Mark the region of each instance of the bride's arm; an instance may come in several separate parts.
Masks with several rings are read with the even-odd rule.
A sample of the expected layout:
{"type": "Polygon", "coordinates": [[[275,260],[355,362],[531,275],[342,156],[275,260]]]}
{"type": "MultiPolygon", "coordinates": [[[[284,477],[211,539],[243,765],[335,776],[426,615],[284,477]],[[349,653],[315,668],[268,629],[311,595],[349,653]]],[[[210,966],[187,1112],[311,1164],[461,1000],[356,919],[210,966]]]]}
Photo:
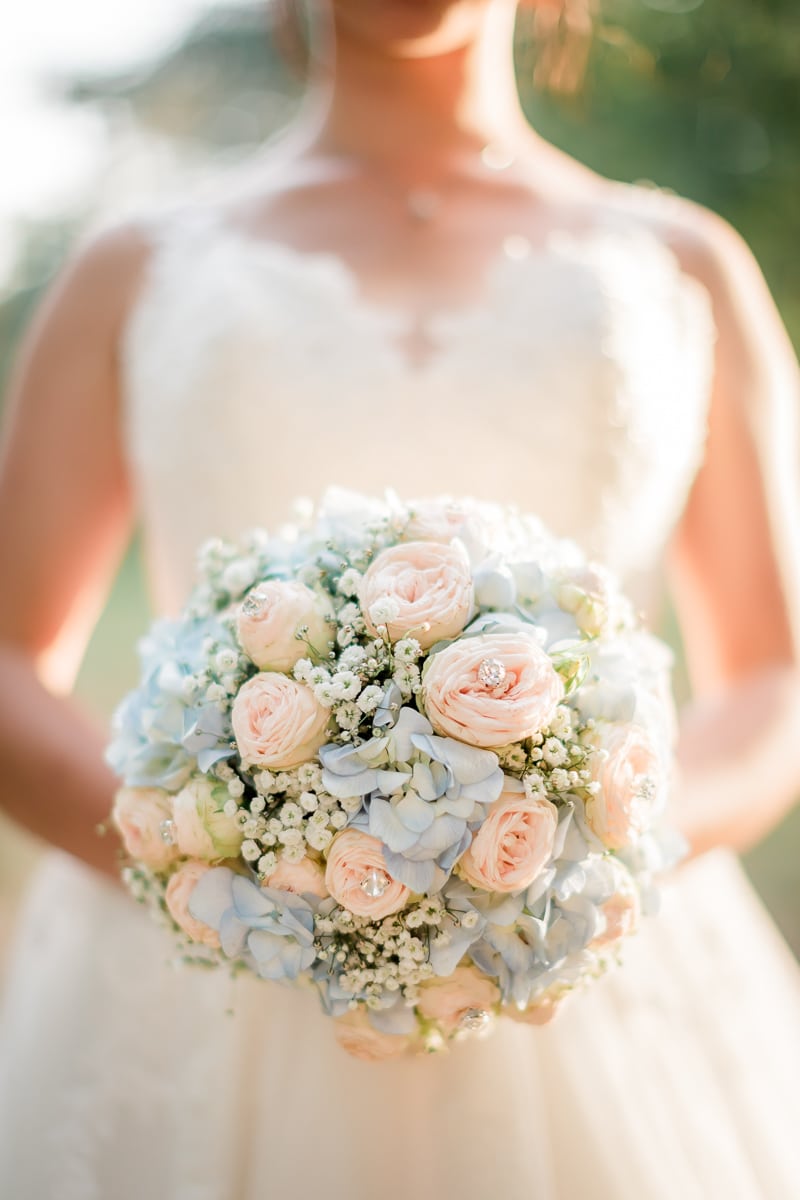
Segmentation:
{"type": "Polygon", "coordinates": [[[95,827],[109,815],[115,779],[102,757],[107,734],[67,696],[81,656],[131,533],[133,503],[120,443],[117,356],[118,334],[144,258],[144,240],[132,224],[96,235],[74,251],[34,316],[14,365],[5,414],[0,472],[0,653],[0,805],[23,826],[108,873],[115,874],[116,837],[99,838],[95,827]]]}
{"type": "Polygon", "coordinates": [[[719,332],[705,457],[668,554],[668,576],[685,646],[693,699],[682,711],[679,750],[681,783],[676,795],[676,813],[695,854],[720,843],[745,850],[774,828],[800,796],[800,428],[800,372],[794,351],[762,274],[748,246],[730,226],[706,210],[690,206],[690,221],[675,245],[684,263],[709,289],[719,332]]]}

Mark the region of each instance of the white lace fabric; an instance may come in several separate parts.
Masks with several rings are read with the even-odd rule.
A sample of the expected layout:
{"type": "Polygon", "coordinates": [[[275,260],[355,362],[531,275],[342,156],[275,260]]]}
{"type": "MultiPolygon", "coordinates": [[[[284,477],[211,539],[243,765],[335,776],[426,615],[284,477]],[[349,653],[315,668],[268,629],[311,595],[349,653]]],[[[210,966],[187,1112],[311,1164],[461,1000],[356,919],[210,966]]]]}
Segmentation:
{"type": "Polygon", "coordinates": [[[709,295],[654,235],[627,226],[586,234],[555,233],[523,260],[496,259],[482,302],[432,316],[425,327],[436,345],[424,365],[412,365],[397,340],[408,330],[408,314],[367,303],[343,261],[329,254],[308,254],[248,236],[211,214],[163,226],[147,278],[125,337],[126,431],[133,475],[138,484],[159,608],[177,608],[192,578],[192,548],[211,532],[233,535],[249,522],[274,527],[290,517],[289,502],[300,492],[316,500],[330,480],[373,492],[392,486],[401,495],[422,495],[433,487],[489,499],[507,499],[540,514],[557,532],[578,536],[589,552],[616,567],[633,585],[654,571],[702,457],[715,333],[709,295]]]}
{"type": "MultiPolygon", "coordinates": [[[[314,996],[249,978],[173,967],[166,936],[124,895],[64,856],[50,855],[31,890],[18,932],[0,1042],[0,1193],[21,1200],[318,1200],[579,1200],[794,1200],[800,1192],[796,1107],[800,1060],[800,973],[732,855],[719,850],[689,865],[666,885],[663,908],[628,946],[623,967],[595,984],[544,1029],[502,1021],[490,1039],[460,1045],[445,1056],[374,1065],[351,1060],[338,1046],[314,996]]],[[[704,448],[715,331],[709,296],[655,237],[626,227],[588,235],[556,233],[526,260],[497,262],[482,302],[432,317],[426,326],[436,351],[416,367],[397,344],[408,317],[364,302],[349,271],[331,255],[308,256],[243,235],[203,213],[165,221],[124,339],[124,435],[146,535],[150,589],[160,612],[176,611],[191,582],[195,548],[205,537],[285,522],[298,493],[316,497],[330,484],[410,495],[467,493],[528,508],[617,568],[642,595],[659,587],[664,546],[683,508],[704,448]]]]}

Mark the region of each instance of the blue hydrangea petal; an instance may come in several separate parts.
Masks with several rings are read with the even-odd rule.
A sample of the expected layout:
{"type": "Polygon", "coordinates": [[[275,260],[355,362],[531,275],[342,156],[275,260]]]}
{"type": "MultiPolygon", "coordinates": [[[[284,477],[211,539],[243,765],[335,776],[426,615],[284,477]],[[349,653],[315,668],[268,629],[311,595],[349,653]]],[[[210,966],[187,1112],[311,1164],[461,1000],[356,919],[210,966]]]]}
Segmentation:
{"type": "Polygon", "coordinates": [[[233,958],[239,957],[244,951],[250,931],[247,925],[237,915],[235,910],[232,906],[222,915],[219,926],[219,932],[221,947],[226,956],[233,958]]]}
{"type": "Polygon", "coordinates": [[[422,799],[429,802],[437,799],[443,792],[438,787],[431,768],[427,765],[419,761],[414,764],[412,772],[412,786],[422,799]]]}
{"type": "Polygon", "coordinates": [[[436,812],[432,805],[422,798],[414,790],[409,789],[397,800],[392,805],[394,814],[406,829],[416,834],[423,834],[431,831],[431,826],[441,824],[435,820],[436,812]]]}
{"type": "Polygon", "coordinates": [[[375,1029],[383,1033],[395,1035],[407,1035],[415,1032],[417,1028],[417,1020],[413,1007],[406,1004],[396,992],[393,998],[394,1002],[379,1009],[367,1009],[368,1019],[375,1029]]]}
{"type": "Polygon", "coordinates": [[[405,826],[397,815],[393,804],[383,797],[373,796],[370,803],[368,812],[369,824],[369,833],[383,842],[393,851],[401,852],[413,846],[416,840],[416,834],[405,826]]]}
{"type": "Polygon", "coordinates": [[[420,862],[413,861],[399,853],[394,852],[384,845],[383,852],[388,872],[394,879],[408,887],[412,892],[420,894],[430,894],[438,883],[443,873],[437,871],[435,862],[429,858],[420,862]]]}
{"type": "Polygon", "coordinates": [[[224,913],[233,906],[232,884],[235,873],[226,867],[215,867],[205,872],[193,889],[189,898],[188,906],[190,914],[196,919],[218,931],[224,913]]]}
{"type": "Polygon", "coordinates": [[[460,784],[478,783],[489,777],[498,766],[499,760],[493,751],[469,746],[454,739],[421,733],[413,733],[410,739],[416,748],[449,768],[460,784]]]}
{"type": "Polygon", "coordinates": [[[381,729],[395,726],[399,718],[400,708],[402,701],[402,694],[397,684],[392,681],[386,687],[373,716],[373,727],[381,729]]]}
{"type": "Polygon", "coordinates": [[[412,756],[415,737],[427,734],[433,727],[424,715],[416,709],[409,706],[405,706],[400,709],[397,721],[390,734],[393,762],[408,762],[412,756]]]}
{"type": "Polygon", "coordinates": [[[457,925],[449,918],[441,923],[440,929],[446,931],[450,940],[445,944],[437,943],[436,934],[431,938],[430,951],[430,961],[435,974],[440,977],[450,976],[463,957],[480,938],[482,933],[482,925],[481,921],[470,930],[462,925],[457,925]]]}

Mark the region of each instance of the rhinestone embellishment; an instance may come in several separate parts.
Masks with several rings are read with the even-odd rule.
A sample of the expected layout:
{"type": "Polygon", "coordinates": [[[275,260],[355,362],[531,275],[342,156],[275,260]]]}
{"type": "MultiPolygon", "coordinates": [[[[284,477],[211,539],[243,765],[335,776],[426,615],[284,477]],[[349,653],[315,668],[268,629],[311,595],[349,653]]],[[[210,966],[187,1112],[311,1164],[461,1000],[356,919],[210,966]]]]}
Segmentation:
{"type": "Polygon", "coordinates": [[[477,674],[479,680],[486,688],[493,688],[502,683],[506,676],[506,670],[504,664],[498,658],[485,658],[479,663],[477,674]]]}
{"type": "Polygon", "coordinates": [[[384,895],[388,888],[390,883],[389,878],[386,873],[373,867],[364,876],[360,882],[360,886],[367,896],[371,898],[378,898],[384,895]]]}
{"type": "Polygon", "coordinates": [[[268,598],[262,593],[255,590],[249,593],[242,603],[241,610],[246,616],[258,616],[263,612],[267,604],[268,598]]]}
{"type": "Polygon", "coordinates": [[[177,841],[175,823],[171,818],[167,818],[161,821],[159,828],[160,835],[163,842],[168,845],[175,845],[177,841]]]}
{"type": "Polygon", "coordinates": [[[480,1032],[487,1029],[491,1020],[491,1016],[489,1012],[485,1010],[477,1008],[471,1008],[464,1011],[459,1021],[459,1028],[465,1032],[474,1033],[480,1032]]]}

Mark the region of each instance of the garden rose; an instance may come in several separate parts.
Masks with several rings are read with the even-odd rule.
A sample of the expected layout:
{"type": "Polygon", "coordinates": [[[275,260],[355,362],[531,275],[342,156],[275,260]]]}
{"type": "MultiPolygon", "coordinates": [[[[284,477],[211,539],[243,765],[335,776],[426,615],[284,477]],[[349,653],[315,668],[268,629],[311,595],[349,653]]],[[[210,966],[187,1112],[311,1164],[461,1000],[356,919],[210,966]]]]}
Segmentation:
{"type": "Polygon", "coordinates": [[[325,877],[325,882],[329,892],[339,904],[355,914],[378,920],[401,909],[407,902],[410,892],[407,887],[392,878],[386,868],[381,841],[359,830],[347,829],[337,835],[330,844],[325,877]],[[361,884],[372,870],[378,872],[378,880],[386,887],[380,895],[370,896],[361,884]]]}
{"type": "Polygon", "coordinates": [[[629,845],[645,832],[651,820],[653,809],[664,786],[664,772],[657,748],[645,729],[633,723],[609,724],[598,722],[590,742],[595,751],[588,759],[593,781],[600,784],[600,789],[586,801],[586,817],[590,828],[609,849],[620,849],[629,845]]]}
{"type": "Polygon", "coordinates": [[[492,1011],[500,1000],[500,991],[496,984],[473,965],[456,967],[450,976],[438,979],[431,979],[420,985],[419,996],[416,1007],[425,1018],[437,1021],[447,1033],[454,1032],[459,1026],[461,1020],[470,1009],[492,1011]]]}
{"type": "Polygon", "coordinates": [[[298,659],[309,654],[309,644],[321,655],[326,655],[332,645],[334,610],[329,598],[298,581],[274,579],[259,583],[248,595],[237,610],[237,632],[242,649],[260,669],[289,672],[298,659]],[[308,627],[306,632],[296,637],[304,625],[308,627]]]}
{"type": "Polygon", "coordinates": [[[422,677],[422,695],[426,714],[438,733],[484,748],[500,747],[533,735],[548,726],[564,693],[563,684],[549,657],[532,635],[522,629],[512,632],[488,633],[459,640],[430,656],[426,661],[422,677]],[[495,686],[491,686],[492,671],[503,677],[495,686]]]}
{"type": "Polygon", "coordinates": [[[432,541],[448,543],[453,537],[459,536],[468,522],[472,524],[477,523],[477,515],[469,512],[461,503],[443,498],[439,500],[429,499],[409,503],[410,517],[403,531],[404,541],[432,541]]]}
{"type": "Polygon", "coordinates": [[[378,624],[386,624],[390,640],[395,641],[412,634],[424,650],[440,639],[456,636],[464,627],[473,608],[473,587],[469,564],[463,547],[426,541],[417,541],[395,545],[380,552],[366,571],[360,583],[359,600],[366,624],[371,633],[376,634],[378,624]],[[372,606],[387,601],[393,614],[385,620],[376,619],[372,606]]]}
{"type": "Polygon", "coordinates": [[[411,1038],[407,1035],[400,1035],[384,1033],[372,1026],[366,1013],[361,1010],[354,1010],[334,1020],[335,1037],[340,1046],[352,1055],[365,1061],[374,1062],[395,1058],[405,1054],[411,1043],[411,1038]]]}
{"type": "Polygon", "coordinates": [[[605,927],[601,933],[596,936],[588,946],[588,950],[603,950],[612,946],[624,938],[636,932],[641,914],[641,907],[638,889],[629,871],[618,861],[610,860],[616,888],[615,893],[601,905],[601,911],[605,919],[605,927]]]}
{"type": "Polygon", "coordinates": [[[458,864],[460,874],[476,887],[497,892],[516,892],[528,887],[551,860],[558,821],[558,810],[549,800],[542,798],[528,799],[520,783],[518,791],[513,787],[518,781],[507,779],[504,791],[489,809],[486,817],[458,864]]]}
{"type": "Polygon", "coordinates": [[[281,673],[263,672],[254,676],[244,684],[234,699],[231,720],[236,741],[243,762],[268,768],[287,769],[311,759],[326,740],[330,712],[318,702],[310,688],[281,673]]]}
{"type": "Polygon", "coordinates": [[[170,794],[157,788],[135,787],[122,787],[117,792],[114,799],[112,819],[122,838],[126,850],[131,857],[158,871],[167,867],[179,854],[177,847],[165,841],[161,832],[162,823],[172,817],[172,807],[170,794]]]}
{"type": "Polygon", "coordinates": [[[236,857],[239,852],[243,838],[241,828],[235,818],[227,816],[222,809],[231,796],[225,785],[205,777],[199,777],[191,780],[175,797],[173,816],[177,841],[181,854],[194,858],[208,860],[236,857]]]}
{"type": "Polygon", "coordinates": [[[215,948],[220,948],[220,940],[217,931],[193,917],[189,911],[189,903],[192,892],[199,881],[210,868],[207,863],[191,860],[181,865],[170,878],[166,888],[165,901],[170,915],[191,940],[215,948]]]}
{"type": "Polygon", "coordinates": [[[533,1001],[526,1009],[520,1010],[514,1005],[509,1005],[502,1010],[504,1015],[518,1022],[538,1026],[546,1024],[554,1018],[571,993],[569,989],[560,989],[556,988],[544,993],[533,1001]]]}
{"type": "Polygon", "coordinates": [[[307,856],[297,863],[291,863],[284,860],[279,861],[275,869],[265,882],[270,888],[287,891],[300,895],[311,893],[321,898],[327,897],[329,893],[325,883],[325,871],[321,864],[307,856]]]}

